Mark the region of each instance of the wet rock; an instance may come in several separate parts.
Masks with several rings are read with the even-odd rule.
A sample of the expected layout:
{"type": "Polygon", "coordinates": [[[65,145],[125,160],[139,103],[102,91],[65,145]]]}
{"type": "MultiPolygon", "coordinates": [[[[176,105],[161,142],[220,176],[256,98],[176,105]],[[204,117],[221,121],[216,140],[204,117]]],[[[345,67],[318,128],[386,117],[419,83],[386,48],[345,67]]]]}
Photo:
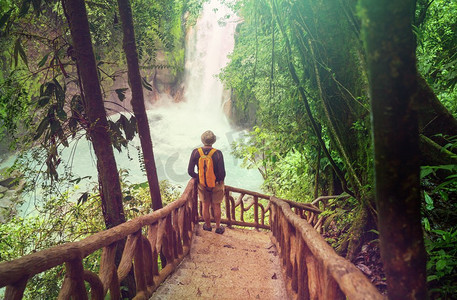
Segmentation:
{"type": "Polygon", "coordinates": [[[3,176],[5,175],[0,175],[0,223],[5,223],[13,216],[17,213],[16,208],[20,203],[22,199],[21,198],[20,192],[24,189],[26,182],[18,171],[14,171],[7,177],[3,176]]]}
{"type": "Polygon", "coordinates": [[[15,182],[16,178],[13,178],[9,177],[11,178],[6,178],[2,180],[0,178],[0,186],[4,187],[9,188],[13,187],[15,184],[15,182]]]}

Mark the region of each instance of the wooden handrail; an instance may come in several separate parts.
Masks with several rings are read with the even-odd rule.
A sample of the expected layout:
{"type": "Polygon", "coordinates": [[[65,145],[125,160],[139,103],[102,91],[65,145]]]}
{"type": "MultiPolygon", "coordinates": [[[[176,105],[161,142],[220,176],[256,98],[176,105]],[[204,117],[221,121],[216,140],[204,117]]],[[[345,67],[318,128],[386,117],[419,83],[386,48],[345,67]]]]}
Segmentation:
{"type": "Polygon", "coordinates": [[[193,178],[188,184],[182,196],[177,200],[163,208],[147,215],[141,216],[105,231],[97,233],[80,241],[60,245],[10,261],[0,263],[0,287],[7,286],[5,299],[21,299],[28,279],[40,273],[62,264],[66,265],[67,273],[58,298],[66,298],[73,295],[77,298],[87,299],[87,293],[84,287],[83,279],[89,282],[96,295],[103,297],[110,290],[112,299],[120,298],[120,287],[119,283],[127,274],[133,265],[137,288],[137,299],[150,296],[158,286],[174,269],[188,252],[193,233],[194,226],[198,219],[196,208],[197,204],[196,182],[193,178]],[[82,259],[99,249],[103,249],[100,264],[100,270],[98,275],[82,269],[82,259]],[[116,271],[114,263],[114,255],[117,242],[127,238],[120,264],[116,271]],[[158,253],[163,253],[167,260],[165,265],[162,261],[163,270],[158,271],[158,253]],[[141,234],[144,226],[148,227],[147,238],[141,234]]]}
{"type": "Polygon", "coordinates": [[[337,254],[314,228],[291,210],[289,204],[275,197],[271,197],[272,209],[272,239],[279,251],[287,281],[287,288],[292,299],[383,299],[384,298],[363,274],[350,262],[337,254]]]}
{"type": "MultiPolygon", "coordinates": [[[[270,205],[269,201],[271,196],[260,193],[225,185],[225,217],[222,218],[221,222],[229,226],[233,225],[266,229],[270,229],[270,205]],[[253,209],[254,221],[245,221],[244,216],[252,207],[253,209]],[[236,193],[239,195],[236,201],[232,194],[232,193],[236,193]],[[264,201],[263,205],[261,201],[264,201]]],[[[300,203],[284,199],[280,199],[289,204],[301,218],[305,219],[313,226],[320,227],[322,220],[319,222],[318,216],[322,211],[314,205],[309,203],[300,203]]]]}
{"type": "MultiPolygon", "coordinates": [[[[92,299],[104,299],[109,290],[111,299],[121,299],[120,282],[127,276],[133,265],[137,293],[134,299],[148,299],[154,291],[177,266],[188,253],[196,223],[199,222],[197,196],[197,183],[195,179],[191,179],[181,197],[160,210],[141,216],[108,230],[95,234],[80,241],[57,246],[7,262],[0,263],[0,287],[7,286],[5,299],[21,299],[28,280],[36,274],[43,272],[59,265],[65,264],[66,274],[59,295],[59,299],[77,298],[87,299],[87,292],[84,286],[84,281],[89,282],[92,299]],[[83,269],[82,259],[99,249],[103,249],[100,259],[100,268],[98,274],[83,269]],[[118,267],[114,264],[117,242],[122,240],[126,240],[121,260],[118,267]],[[159,256],[162,257],[162,270],[158,265],[159,256]],[[142,235],[143,227],[147,227],[147,235],[142,235]]],[[[315,229],[319,229],[323,219],[319,217],[320,210],[312,204],[302,204],[226,185],[225,196],[225,217],[222,221],[230,226],[235,225],[271,229],[273,241],[276,245],[281,259],[290,297],[296,299],[384,299],[372,284],[353,264],[336,254],[315,229]],[[243,214],[253,208],[253,220],[245,221],[243,214]],[[236,202],[232,193],[239,194],[236,202]]],[[[324,200],[334,196],[327,196],[324,200]]]]}

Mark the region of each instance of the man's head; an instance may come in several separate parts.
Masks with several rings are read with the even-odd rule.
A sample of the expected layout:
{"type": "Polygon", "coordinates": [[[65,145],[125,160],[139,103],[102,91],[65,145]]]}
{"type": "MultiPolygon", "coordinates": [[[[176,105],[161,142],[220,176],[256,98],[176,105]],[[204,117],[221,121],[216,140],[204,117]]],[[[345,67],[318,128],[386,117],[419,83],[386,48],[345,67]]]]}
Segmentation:
{"type": "Polygon", "coordinates": [[[216,141],[216,137],[212,131],[208,130],[201,135],[201,139],[202,143],[206,146],[212,146],[216,141]]]}

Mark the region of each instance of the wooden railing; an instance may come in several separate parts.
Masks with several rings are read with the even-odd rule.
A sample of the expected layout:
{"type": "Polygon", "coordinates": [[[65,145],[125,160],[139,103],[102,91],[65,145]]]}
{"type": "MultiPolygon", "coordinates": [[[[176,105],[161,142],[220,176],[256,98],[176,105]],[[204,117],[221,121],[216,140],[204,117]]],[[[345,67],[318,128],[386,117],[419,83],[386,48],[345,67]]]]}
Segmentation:
{"type": "MultiPolygon", "coordinates": [[[[221,209],[225,212],[221,222],[226,224],[229,226],[235,225],[247,227],[270,229],[271,219],[271,213],[270,196],[263,194],[229,186],[225,186],[225,206],[221,209]],[[249,217],[245,217],[248,212],[251,216],[249,217]]],[[[290,200],[280,199],[289,204],[300,218],[307,220],[313,227],[323,223],[319,219],[319,214],[322,212],[316,206],[306,203],[298,203],[290,200]]]]}
{"type": "Polygon", "coordinates": [[[5,299],[21,299],[28,280],[35,275],[65,263],[66,273],[59,295],[59,299],[88,299],[84,281],[89,282],[91,299],[104,299],[109,289],[110,299],[121,299],[120,283],[127,275],[133,266],[136,288],[136,295],[134,299],[147,299],[158,286],[176,267],[188,253],[193,234],[194,226],[198,221],[197,208],[197,196],[196,181],[192,179],[188,184],[182,196],[176,201],[159,210],[147,215],[141,216],[108,230],[100,232],[80,241],[57,246],[7,262],[0,263],[0,287],[7,286],[5,293],[5,299]],[[82,259],[99,249],[103,249],[100,261],[100,268],[98,274],[83,269],[82,259]],[[126,239],[125,246],[118,268],[115,264],[115,258],[117,243],[126,239]],[[144,228],[147,235],[142,234],[144,228]],[[159,260],[162,256],[160,269],[159,260]]]}
{"type": "Polygon", "coordinates": [[[314,228],[292,211],[288,203],[275,197],[271,197],[271,225],[272,239],[278,249],[287,283],[286,286],[291,299],[385,299],[363,274],[350,262],[337,254],[314,228]]]}
{"type": "MultiPolygon", "coordinates": [[[[127,275],[132,267],[135,275],[136,291],[135,299],[147,299],[153,292],[177,266],[188,253],[195,225],[200,219],[197,210],[197,189],[195,180],[191,179],[180,199],[155,212],[135,219],[77,242],[69,243],[31,254],[9,262],[0,262],[0,287],[7,286],[5,299],[21,299],[28,280],[35,275],[65,263],[66,275],[59,294],[59,299],[88,299],[84,281],[89,282],[91,299],[104,299],[109,290],[110,299],[120,299],[120,283],[127,275]],[[82,259],[99,249],[103,249],[98,274],[83,269],[82,259]],[[116,269],[115,261],[116,244],[126,239],[121,261],[116,269]]],[[[233,225],[257,228],[270,229],[272,233],[271,237],[278,250],[285,276],[287,289],[291,299],[384,299],[362,273],[351,263],[338,255],[326,242],[318,232],[323,224],[323,219],[317,206],[319,201],[337,197],[330,196],[315,200],[313,204],[303,204],[229,186],[226,185],[223,222],[229,226],[233,225]]]]}

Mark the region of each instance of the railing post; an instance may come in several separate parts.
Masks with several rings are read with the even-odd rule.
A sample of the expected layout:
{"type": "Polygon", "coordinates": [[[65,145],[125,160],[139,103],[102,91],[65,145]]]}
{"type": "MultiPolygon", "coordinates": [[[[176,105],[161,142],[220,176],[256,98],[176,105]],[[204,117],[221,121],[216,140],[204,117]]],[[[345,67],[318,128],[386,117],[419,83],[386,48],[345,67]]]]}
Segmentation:
{"type": "Polygon", "coordinates": [[[166,265],[162,265],[162,267],[173,263],[175,255],[174,254],[174,246],[173,241],[174,243],[173,235],[174,237],[173,230],[171,224],[171,219],[170,215],[167,215],[164,220],[165,224],[165,234],[163,238],[162,249],[162,253],[164,254],[166,261],[166,265]]]}
{"type": "Polygon", "coordinates": [[[255,228],[258,229],[259,227],[259,213],[258,208],[259,210],[258,196],[254,196],[254,214],[255,228]]]}
{"type": "Polygon", "coordinates": [[[176,257],[175,258],[179,257],[183,252],[182,243],[182,235],[181,237],[182,232],[182,228],[180,225],[180,219],[182,215],[182,208],[178,208],[178,210],[173,211],[172,214],[173,229],[174,235],[175,252],[176,257]]]}
{"type": "Polygon", "coordinates": [[[9,299],[16,300],[22,299],[26,285],[28,280],[28,276],[26,276],[22,278],[22,279],[15,283],[6,287],[5,295],[5,299],[9,299]]]}
{"type": "Polygon", "coordinates": [[[67,281],[68,283],[68,287],[64,284],[59,294],[59,299],[67,299],[74,296],[71,298],[79,300],[79,299],[84,300],[88,299],[88,297],[84,282],[84,270],[81,257],[70,261],[66,262],[66,273],[64,282],[67,281]]]}
{"type": "Polygon", "coordinates": [[[145,276],[146,288],[153,285],[153,253],[150,242],[149,241],[146,236],[142,235],[140,241],[141,242],[142,242],[143,259],[144,263],[145,276]]]}
{"type": "Polygon", "coordinates": [[[230,206],[230,192],[226,187],[224,192],[225,196],[224,199],[225,197],[226,212],[226,216],[228,223],[228,227],[231,228],[232,220],[230,206]]]}
{"type": "Polygon", "coordinates": [[[183,247],[190,247],[190,238],[192,225],[191,224],[192,220],[189,217],[190,214],[189,213],[188,207],[184,207],[183,215],[182,232],[183,247]]]}
{"type": "Polygon", "coordinates": [[[241,222],[244,222],[244,213],[245,209],[244,208],[244,204],[243,199],[245,195],[243,192],[241,195],[240,193],[239,199],[238,197],[237,203],[239,203],[240,209],[240,218],[241,222]]]}
{"type": "Polygon", "coordinates": [[[147,291],[146,287],[145,272],[144,266],[143,245],[142,235],[141,228],[139,231],[134,234],[137,236],[137,242],[135,243],[134,258],[134,270],[136,286],[136,291],[137,295],[140,291],[147,291]]]}
{"type": "Polygon", "coordinates": [[[231,207],[231,217],[233,221],[236,221],[236,204],[234,198],[231,196],[229,196],[229,198],[231,206],[230,209],[231,207]]]}
{"type": "Polygon", "coordinates": [[[158,222],[149,225],[148,228],[148,240],[151,246],[152,258],[152,275],[154,276],[158,276],[159,274],[158,259],[159,256],[157,248],[158,230],[158,222]]]}
{"type": "Polygon", "coordinates": [[[97,274],[92,272],[88,270],[84,270],[84,281],[88,282],[90,286],[90,288],[91,300],[103,300],[104,298],[104,294],[103,285],[100,279],[97,274]]]}

